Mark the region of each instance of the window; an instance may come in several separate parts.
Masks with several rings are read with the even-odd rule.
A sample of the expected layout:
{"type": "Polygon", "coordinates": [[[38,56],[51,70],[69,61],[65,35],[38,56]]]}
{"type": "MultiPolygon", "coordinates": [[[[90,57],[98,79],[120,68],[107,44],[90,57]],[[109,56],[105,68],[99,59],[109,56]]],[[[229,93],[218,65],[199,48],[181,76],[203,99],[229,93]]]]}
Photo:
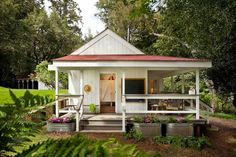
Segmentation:
{"type": "MultiPolygon", "coordinates": [[[[145,94],[145,79],[143,78],[129,78],[125,79],[125,94],[145,94]]],[[[143,99],[128,99],[125,101],[130,102],[145,102],[145,100],[143,99]]]]}

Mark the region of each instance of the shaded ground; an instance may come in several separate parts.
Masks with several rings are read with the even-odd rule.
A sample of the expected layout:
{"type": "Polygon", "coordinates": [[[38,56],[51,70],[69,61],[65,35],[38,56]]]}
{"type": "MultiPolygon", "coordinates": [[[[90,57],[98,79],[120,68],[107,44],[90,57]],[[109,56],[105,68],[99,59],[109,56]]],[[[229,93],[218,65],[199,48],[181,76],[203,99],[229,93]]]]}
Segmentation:
{"type": "MultiPolygon", "coordinates": [[[[213,117],[215,118],[210,118],[210,122],[213,126],[215,126],[210,129],[208,129],[206,134],[209,139],[211,146],[207,146],[202,150],[198,150],[187,148],[179,148],[174,146],[166,145],[163,144],[159,145],[155,144],[151,138],[149,139],[145,139],[145,140],[141,142],[137,142],[133,140],[129,140],[125,139],[122,133],[82,133],[88,136],[89,138],[98,139],[115,138],[119,140],[120,142],[128,144],[136,144],[139,149],[146,151],[151,151],[160,152],[163,157],[236,157],[236,120],[228,120],[217,118],[213,117]]],[[[46,133],[45,135],[50,138],[67,138],[77,133],[70,134],[66,133],[46,133]]]]}
{"type": "Polygon", "coordinates": [[[213,124],[221,127],[222,128],[229,128],[236,129],[236,120],[229,119],[225,119],[214,117],[209,117],[210,124],[213,124]]]}
{"type": "Polygon", "coordinates": [[[160,152],[162,156],[167,157],[181,157],[185,156],[190,157],[200,157],[198,156],[205,157],[236,157],[236,120],[227,120],[216,118],[210,118],[210,122],[214,127],[211,129],[207,130],[206,134],[209,139],[211,146],[208,146],[202,150],[198,150],[186,148],[180,148],[168,145],[158,145],[153,142],[152,139],[146,139],[142,142],[137,142],[133,140],[126,140],[121,133],[86,133],[86,135],[90,138],[100,139],[107,138],[116,138],[120,141],[124,143],[132,144],[136,144],[139,149],[146,151],[156,151],[160,152]]]}

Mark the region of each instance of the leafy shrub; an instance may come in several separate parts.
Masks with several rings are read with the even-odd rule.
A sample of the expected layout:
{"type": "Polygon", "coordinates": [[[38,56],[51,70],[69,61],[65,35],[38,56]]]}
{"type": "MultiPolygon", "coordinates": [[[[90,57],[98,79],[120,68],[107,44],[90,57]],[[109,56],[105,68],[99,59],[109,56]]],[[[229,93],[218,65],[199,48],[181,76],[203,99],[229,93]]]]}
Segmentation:
{"type": "Polygon", "coordinates": [[[135,139],[137,141],[142,141],[144,138],[142,133],[141,130],[140,130],[136,128],[132,128],[130,131],[124,134],[125,138],[130,139],[135,139]]]}
{"type": "Polygon", "coordinates": [[[160,120],[157,115],[152,115],[152,119],[153,123],[159,123],[160,121],[160,120]]]}
{"type": "Polygon", "coordinates": [[[144,120],[143,116],[139,116],[137,115],[133,117],[134,122],[141,123],[145,122],[144,121],[144,120]]]}
{"type": "Polygon", "coordinates": [[[198,149],[202,149],[204,146],[209,145],[209,144],[206,138],[204,137],[198,137],[200,138],[195,137],[191,137],[175,136],[167,136],[165,137],[161,136],[158,136],[154,137],[154,140],[156,144],[172,144],[179,147],[190,148],[198,149]]]}
{"type": "Polygon", "coordinates": [[[175,117],[171,116],[169,116],[168,119],[168,123],[176,123],[177,121],[175,117]]]}

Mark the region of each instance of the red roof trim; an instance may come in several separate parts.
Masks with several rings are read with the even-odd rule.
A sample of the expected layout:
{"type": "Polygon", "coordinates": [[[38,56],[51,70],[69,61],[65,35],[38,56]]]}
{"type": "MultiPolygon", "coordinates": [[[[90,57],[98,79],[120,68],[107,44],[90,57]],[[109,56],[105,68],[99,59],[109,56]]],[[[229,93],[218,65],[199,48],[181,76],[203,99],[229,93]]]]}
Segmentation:
{"type": "Polygon", "coordinates": [[[166,56],[147,55],[139,54],[133,54],[135,55],[130,54],[116,55],[109,54],[107,55],[70,55],[59,58],[53,59],[55,61],[186,61],[201,62],[205,62],[210,60],[205,59],[187,58],[178,57],[166,56]]]}

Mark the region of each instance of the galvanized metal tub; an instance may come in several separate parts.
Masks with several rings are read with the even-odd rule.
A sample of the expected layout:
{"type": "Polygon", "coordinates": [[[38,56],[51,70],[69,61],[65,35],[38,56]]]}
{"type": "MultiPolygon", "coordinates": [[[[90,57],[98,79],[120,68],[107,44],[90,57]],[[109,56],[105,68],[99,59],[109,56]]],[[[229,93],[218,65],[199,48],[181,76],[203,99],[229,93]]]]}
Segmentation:
{"type": "Polygon", "coordinates": [[[178,135],[183,136],[193,136],[194,132],[193,125],[192,123],[167,123],[166,126],[166,135],[169,136],[174,136],[178,135]]]}
{"type": "Polygon", "coordinates": [[[47,122],[47,131],[50,132],[71,132],[75,131],[75,122],[67,123],[55,123],[47,122]]]}
{"type": "Polygon", "coordinates": [[[151,137],[160,136],[161,134],[161,124],[159,123],[134,123],[134,128],[140,129],[140,130],[143,134],[144,137],[151,137]]]}

